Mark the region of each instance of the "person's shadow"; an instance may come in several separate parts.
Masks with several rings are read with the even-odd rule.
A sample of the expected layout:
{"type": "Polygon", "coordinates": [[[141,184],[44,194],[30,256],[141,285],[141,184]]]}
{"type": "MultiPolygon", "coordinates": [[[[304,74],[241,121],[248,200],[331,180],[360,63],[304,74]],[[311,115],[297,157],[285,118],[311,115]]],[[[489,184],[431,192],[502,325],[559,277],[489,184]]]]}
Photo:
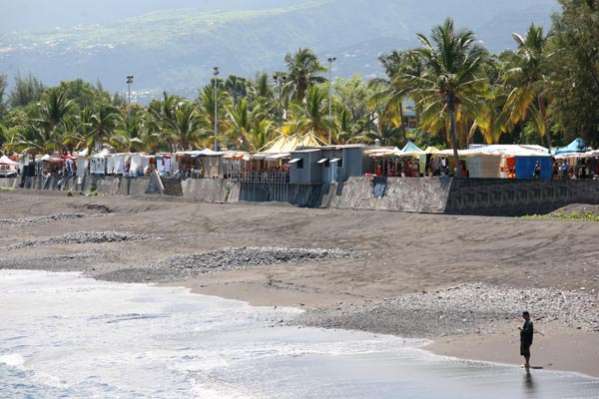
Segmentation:
{"type": "Polygon", "coordinates": [[[526,369],[524,380],[524,390],[527,395],[527,396],[532,398],[536,397],[536,386],[533,378],[531,373],[529,369],[526,369]]]}

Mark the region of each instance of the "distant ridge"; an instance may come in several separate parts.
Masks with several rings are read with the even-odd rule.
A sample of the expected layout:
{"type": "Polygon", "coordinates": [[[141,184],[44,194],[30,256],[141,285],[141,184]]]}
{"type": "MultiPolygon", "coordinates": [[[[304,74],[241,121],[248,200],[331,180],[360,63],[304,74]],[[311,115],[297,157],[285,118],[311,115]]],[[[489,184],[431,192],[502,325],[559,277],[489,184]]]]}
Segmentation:
{"type": "MultiPolygon", "coordinates": [[[[91,81],[101,80],[108,89],[121,90],[124,76],[130,73],[136,74],[136,89],[145,91],[151,96],[165,90],[193,96],[199,86],[208,80],[212,66],[219,65],[225,74],[252,76],[259,71],[270,71],[281,68],[284,54],[302,47],[310,47],[322,55],[334,54],[338,57],[337,74],[346,76],[356,74],[369,75],[381,72],[376,57],[382,53],[415,45],[415,32],[425,32],[448,16],[456,17],[458,24],[474,30],[491,50],[501,50],[512,46],[511,32],[524,31],[531,22],[547,25],[552,11],[558,8],[555,0],[508,0],[486,3],[482,8],[480,0],[285,0],[206,1],[201,8],[191,8],[196,2],[189,0],[106,1],[105,13],[77,18],[56,17],[63,27],[51,29],[46,23],[43,33],[29,29],[0,33],[0,73],[16,74],[32,72],[48,83],[80,77],[91,81]],[[119,19],[114,15],[117,4],[126,3],[119,19]],[[140,14],[135,14],[136,3],[140,14]]],[[[0,6],[6,7],[5,19],[19,2],[0,0],[0,6]]],[[[59,9],[58,3],[79,9],[83,7],[73,0],[60,0],[52,3],[59,9]]],[[[33,6],[41,0],[23,0],[23,4],[33,6]]]]}

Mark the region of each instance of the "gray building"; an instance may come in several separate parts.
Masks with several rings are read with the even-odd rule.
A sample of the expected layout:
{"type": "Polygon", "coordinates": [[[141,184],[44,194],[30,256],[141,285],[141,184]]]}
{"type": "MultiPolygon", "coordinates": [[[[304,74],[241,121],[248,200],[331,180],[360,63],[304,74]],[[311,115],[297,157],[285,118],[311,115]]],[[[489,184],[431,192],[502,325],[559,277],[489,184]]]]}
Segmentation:
{"type": "Polygon", "coordinates": [[[322,183],[322,177],[321,164],[318,163],[322,157],[322,153],[320,149],[307,149],[291,152],[291,160],[289,163],[289,184],[306,185],[314,185],[322,183]]]}
{"type": "Polygon", "coordinates": [[[345,181],[353,176],[360,176],[364,174],[365,168],[364,152],[365,146],[360,144],[358,145],[343,145],[329,146],[321,148],[322,152],[322,157],[319,161],[322,166],[322,182],[326,184],[345,181]]]}
{"type": "Polygon", "coordinates": [[[290,184],[310,185],[327,184],[346,181],[350,176],[360,176],[365,172],[364,145],[340,145],[338,146],[328,146],[315,149],[311,149],[295,151],[291,153],[290,172],[290,184]]]}

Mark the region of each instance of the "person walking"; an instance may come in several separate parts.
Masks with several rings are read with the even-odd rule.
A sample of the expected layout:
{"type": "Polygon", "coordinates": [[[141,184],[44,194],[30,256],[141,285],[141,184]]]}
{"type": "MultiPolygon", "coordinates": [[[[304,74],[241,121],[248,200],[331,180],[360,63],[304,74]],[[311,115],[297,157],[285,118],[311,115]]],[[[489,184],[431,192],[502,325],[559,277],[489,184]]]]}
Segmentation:
{"type": "Polygon", "coordinates": [[[531,355],[530,348],[533,342],[534,331],[534,327],[528,311],[524,311],[522,315],[524,322],[523,327],[519,327],[520,333],[520,353],[525,359],[525,363],[524,367],[529,370],[530,366],[530,361],[531,355]]]}

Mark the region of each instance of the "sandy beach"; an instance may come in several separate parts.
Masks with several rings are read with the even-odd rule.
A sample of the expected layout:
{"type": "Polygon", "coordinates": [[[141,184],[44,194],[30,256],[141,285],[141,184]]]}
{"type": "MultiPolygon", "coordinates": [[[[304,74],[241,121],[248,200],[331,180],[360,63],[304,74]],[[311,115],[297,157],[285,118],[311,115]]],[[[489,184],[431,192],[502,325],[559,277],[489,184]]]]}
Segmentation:
{"type": "Polygon", "coordinates": [[[2,257],[0,268],[60,271],[80,271],[95,278],[123,282],[145,282],[189,287],[194,292],[243,300],[255,305],[299,307],[307,311],[295,323],[328,328],[343,328],[430,339],[435,342],[428,349],[444,355],[519,365],[518,340],[519,313],[525,308],[531,310],[536,327],[545,334],[534,339],[533,364],[549,369],[575,371],[599,377],[599,268],[596,244],[599,224],[560,220],[445,216],[379,212],[302,209],[281,205],[225,205],[192,203],[169,199],[137,199],[122,197],[68,197],[64,194],[2,192],[0,216],[2,257]]]}

